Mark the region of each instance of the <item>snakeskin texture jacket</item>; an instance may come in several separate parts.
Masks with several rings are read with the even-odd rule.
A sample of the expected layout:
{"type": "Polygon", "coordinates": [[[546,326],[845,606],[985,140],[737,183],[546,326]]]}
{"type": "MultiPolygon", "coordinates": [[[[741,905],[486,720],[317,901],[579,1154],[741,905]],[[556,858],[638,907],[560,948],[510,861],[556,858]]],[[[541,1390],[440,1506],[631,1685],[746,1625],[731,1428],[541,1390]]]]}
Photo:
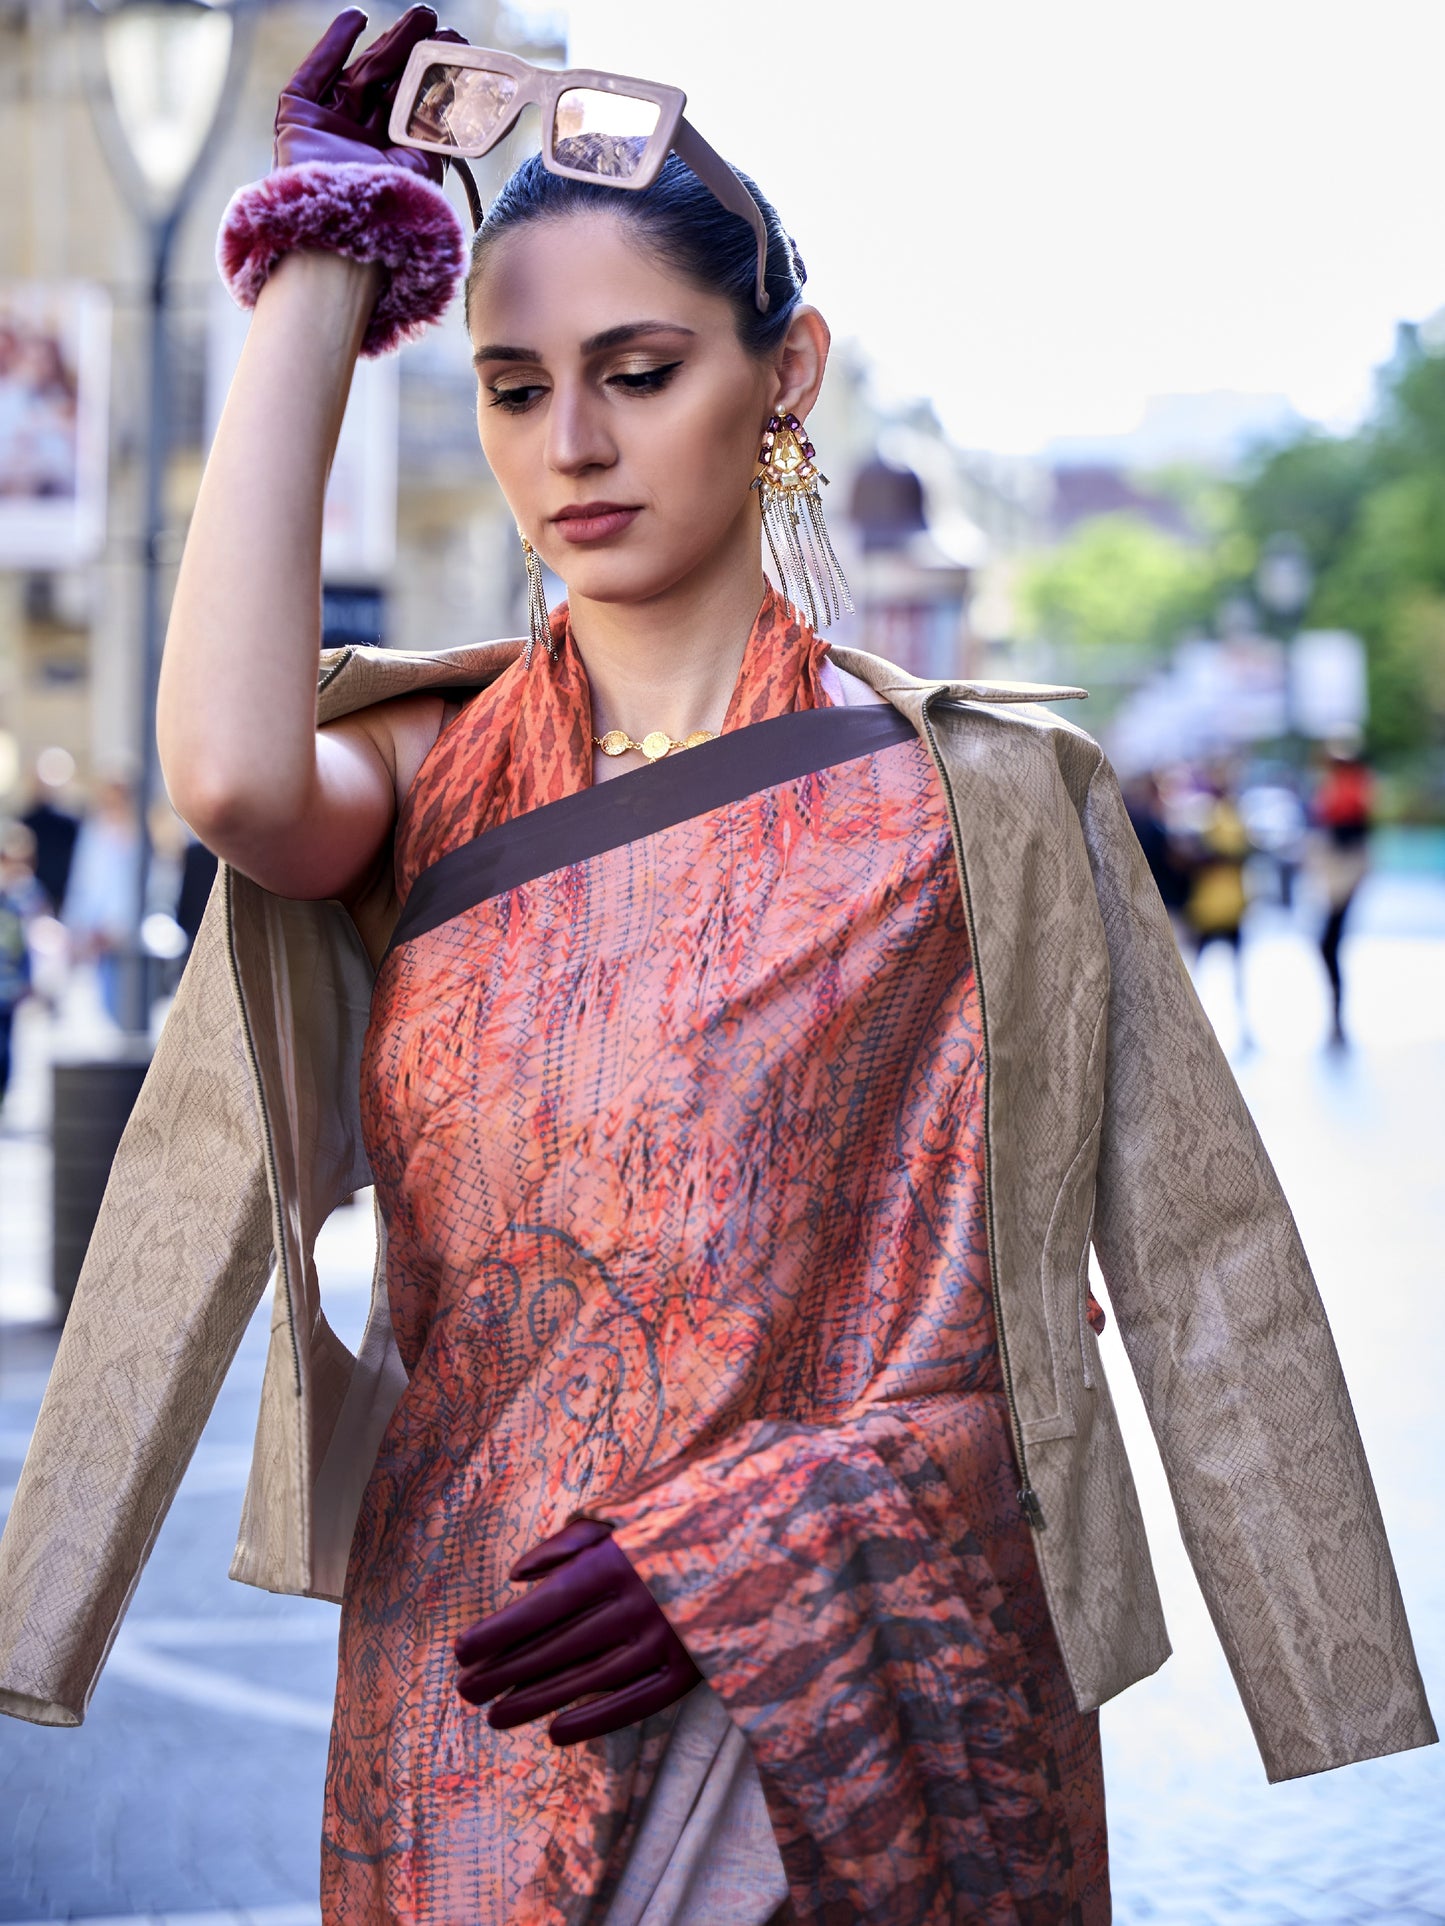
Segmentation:
{"type": "MultiPolygon", "coordinates": [[[[1169,1650],[1139,1508],[1085,1301],[1091,1244],[1162,1452],[1184,1538],[1273,1781],[1431,1742],[1435,1738],[1372,1482],[1325,1316],[1286,1201],[1184,968],[1107,763],[1092,739],[1034,702],[1077,692],[917,680],[870,656],[835,649],[833,658],[904,712],[927,744],[946,792],[983,1006],[990,1272],[1021,1490],[1061,1651],[1081,1710],[1093,1707],[1159,1667],[1169,1650]]],[[[312,1251],[318,1230],[339,1199],[368,1182],[358,1111],[358,1068],[374,973],[349,917],[338,904],[285,901],[224,869],[140,1099],[122,1142],[0,1549],[0,1710],[43,1723],[76,1726],[245,1326],[275,1271],[274,1317],[255,1450],[231,1575],[273,1591],[338,1597],[355,1517],[383,1429],[404,1384],[380,1278],[359,1356],[352,1357],[325,1321],[312,1251]]],[[[421,656],[362,649],[323,657],[318,711],[323,722],[414,690],[483,686],[518,652],[515,641],[421,656]]]]}

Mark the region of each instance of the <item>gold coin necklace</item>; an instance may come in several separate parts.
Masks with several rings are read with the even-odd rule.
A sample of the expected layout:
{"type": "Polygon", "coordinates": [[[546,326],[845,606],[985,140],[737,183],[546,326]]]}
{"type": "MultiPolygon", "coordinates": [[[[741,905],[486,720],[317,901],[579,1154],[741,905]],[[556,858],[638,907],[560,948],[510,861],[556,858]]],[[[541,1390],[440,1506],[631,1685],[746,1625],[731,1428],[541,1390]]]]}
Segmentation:
{"type": "Polygon", "coordinates": [[[611,729],[602,736],[592,738],[595,747],[608,757],[616,757],[632,751],[640,752],[650,763],[659,760],[676,751],[692,748],[715,739],[718,732],[709,730],[696,730],[680,741],[660,730],[650,732],[639,741],[635,740],[623,730],[611,729]]]}

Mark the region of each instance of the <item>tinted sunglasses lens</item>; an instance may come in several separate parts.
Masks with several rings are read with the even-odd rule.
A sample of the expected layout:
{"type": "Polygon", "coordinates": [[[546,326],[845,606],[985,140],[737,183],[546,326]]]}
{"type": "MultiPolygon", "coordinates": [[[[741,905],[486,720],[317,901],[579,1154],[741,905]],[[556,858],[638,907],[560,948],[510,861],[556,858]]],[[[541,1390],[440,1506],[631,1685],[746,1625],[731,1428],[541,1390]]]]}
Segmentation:
{"type": "Polygon", "coordinates": [[[407,128],[407,139],[449,144],[463,151],[482,151],[509,119],[510,105],[518,90],[518,81],[509,74],[470,67],[435,64],[425,69],[407,128]]]}
{"type": "Polygon", "coordinates": [[[613,178],[628,178],[637,171],[662,112],[657,103],[625,95],[584,88],[571,88],[560,94],[556,112],[552,155],[559,163],[573,170],[613,178]]]}

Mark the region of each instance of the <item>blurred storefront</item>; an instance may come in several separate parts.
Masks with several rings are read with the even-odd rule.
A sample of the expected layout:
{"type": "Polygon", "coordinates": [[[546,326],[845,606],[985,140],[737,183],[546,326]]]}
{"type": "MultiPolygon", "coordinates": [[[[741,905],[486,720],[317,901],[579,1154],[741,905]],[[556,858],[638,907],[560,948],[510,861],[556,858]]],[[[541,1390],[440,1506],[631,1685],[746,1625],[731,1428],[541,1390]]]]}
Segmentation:
{"type": "MultiPolygon", "coordinates": [[[[25,459],[25,475],[0,478],[0,811],[29,800],[36,754],[55,746],[72,755],[82,787],[95,770],[134,752],[138,733],[146,273],[144,238],[115,186],[86,107],[77,37],[84,24],[59,0],[0,8],[0,151],[19,159],[18,190],[0,198],[0,466],[25,459]],[[33,432],[17,433],[16,313],[37,317],[32,341],[21,341],[33,432]],[[40,381],[41,334],[53,344],[49,382],[40,381]]],[[[393,361],[362,366],[328,507],[326,616],[331,640],[379,640],[396,647],[426,647],[519,631],[523,576],[512,524],[477,446],[473,379],[460,310],[393,361]]],[[[167,600],[214,421],[246,327],[218,285],[212,257],[220,215],[234,187],[267,171],[275,95],[335,10],[329,5],[274,5],[258,11],[238,98],[216,141],[178,240],[172,284],[168,462],[162,552],[167,600]]],[[[563,24],[534,12],[515,20],[497,0],[460,0],[448,13],[468,37],[547,62],[565,58],[563,24]]],[[[478,170],[485,199],[526,150],[527,125],[478,170]]]]}

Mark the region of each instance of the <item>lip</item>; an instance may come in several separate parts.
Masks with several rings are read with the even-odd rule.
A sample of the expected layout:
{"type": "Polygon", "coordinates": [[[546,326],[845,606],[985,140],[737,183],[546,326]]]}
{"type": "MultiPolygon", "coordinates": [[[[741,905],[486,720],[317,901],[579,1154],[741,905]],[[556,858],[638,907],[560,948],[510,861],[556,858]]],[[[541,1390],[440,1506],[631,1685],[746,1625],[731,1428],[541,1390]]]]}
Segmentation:
{"type": "Polygon", "coordinates": [[[606,502],[593,502],[567,507],[552,518],[553,524],[564,539],[575,544],[595,542],[616,535],[629,526],[641,511],[639,507],[606,502]]]}

